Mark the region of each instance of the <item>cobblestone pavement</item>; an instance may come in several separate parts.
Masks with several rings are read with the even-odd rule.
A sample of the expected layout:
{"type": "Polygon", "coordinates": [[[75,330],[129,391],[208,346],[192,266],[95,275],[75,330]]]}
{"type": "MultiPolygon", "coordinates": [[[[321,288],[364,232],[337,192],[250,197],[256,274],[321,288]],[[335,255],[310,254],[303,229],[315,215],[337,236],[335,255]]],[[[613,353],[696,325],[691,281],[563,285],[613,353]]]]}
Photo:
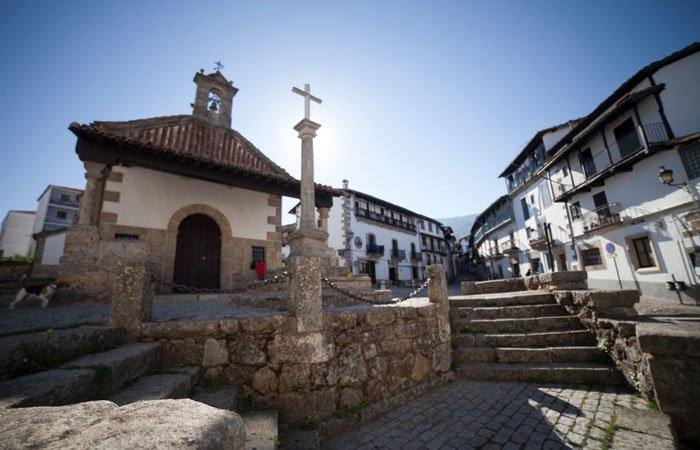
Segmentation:
{"type": "MultiPolygon", "coordinates": [[[[66,328],[88,324],[103,324],[108,321],[110,304],[100,303],[52,304],[43,310],[32,300],[12,311],[5,306],[0,309],[0,335],[16,334],[25,331],[66,328]]],[[[275,309],[236,307],[229,305],[226,301],[205,299],[199,300],[178,300],[158,301],[154,302],[153,320],[158,321],[192,319],[242,318],[283,313],[275,309]]]]}
{"type": "Polygon", "coordinates": [[[330,449],[371,449],[378,448],[423,449],[518,449],[601,448],[602,440],[616,408],[627,407],[646,408],[645,403],[623,388],[594,387],[529,383],[505,383],[458,380],[450,384],[435,390],[325,443],[323,447],[330,449]]]}

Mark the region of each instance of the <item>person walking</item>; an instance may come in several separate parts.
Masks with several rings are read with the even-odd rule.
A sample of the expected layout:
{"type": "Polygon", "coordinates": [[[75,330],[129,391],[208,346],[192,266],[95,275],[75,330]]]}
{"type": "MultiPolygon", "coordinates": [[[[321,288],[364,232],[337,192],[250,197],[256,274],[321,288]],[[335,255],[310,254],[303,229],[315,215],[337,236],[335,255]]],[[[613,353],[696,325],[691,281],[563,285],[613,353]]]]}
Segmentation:
{"type": "Polygon", "coordinates": [[[261,259],[256,263],[255,268],[257,276],[260,281],[264,280],[266,273],[267,269],[265,261],[261,259]]]}

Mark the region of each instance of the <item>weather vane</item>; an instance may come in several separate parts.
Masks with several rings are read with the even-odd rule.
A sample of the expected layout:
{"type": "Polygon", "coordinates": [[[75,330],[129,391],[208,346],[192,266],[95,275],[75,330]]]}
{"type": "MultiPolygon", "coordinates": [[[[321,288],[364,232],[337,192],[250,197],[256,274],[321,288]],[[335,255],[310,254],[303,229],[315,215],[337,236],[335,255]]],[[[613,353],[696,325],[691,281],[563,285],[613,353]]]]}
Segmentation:
{"type": "Polygon", "coordinates": [[[220,70],[224,67],[222,63],[220,61],[216,61],[215,64],[215,70],[219,71],[220,70]]]}

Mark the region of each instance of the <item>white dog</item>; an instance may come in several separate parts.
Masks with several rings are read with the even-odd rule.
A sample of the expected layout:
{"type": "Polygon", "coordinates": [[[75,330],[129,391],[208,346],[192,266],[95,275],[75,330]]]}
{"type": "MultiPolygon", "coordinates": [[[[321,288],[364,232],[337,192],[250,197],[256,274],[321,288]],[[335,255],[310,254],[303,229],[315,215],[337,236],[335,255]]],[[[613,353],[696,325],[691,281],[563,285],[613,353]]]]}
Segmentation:
{"type": "Polygon", "coordinates": [[[32,286],[23,286],[17,294],[15,298],[11,303],[9,307],[10,311],[14,309],[16,304],[25,298],[34,295],[42,300],[42,308],[46,308],[58,288],[57,282],[51,282],[51,283],[42,285],[40,284],[32,286]]]}

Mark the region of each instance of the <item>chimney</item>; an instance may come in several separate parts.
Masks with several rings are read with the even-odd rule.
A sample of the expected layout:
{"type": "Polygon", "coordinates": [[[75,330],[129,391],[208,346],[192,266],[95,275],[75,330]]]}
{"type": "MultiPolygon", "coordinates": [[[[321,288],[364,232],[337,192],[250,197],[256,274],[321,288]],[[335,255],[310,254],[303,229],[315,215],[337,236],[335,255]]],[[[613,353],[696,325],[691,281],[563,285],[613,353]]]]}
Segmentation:
{"type": "Polygon", "coordinates": [[[347,179],[343,179],[342,182],[343,189],[347,190],[348,188],[349,190],[349,181],[347,179]]]}

